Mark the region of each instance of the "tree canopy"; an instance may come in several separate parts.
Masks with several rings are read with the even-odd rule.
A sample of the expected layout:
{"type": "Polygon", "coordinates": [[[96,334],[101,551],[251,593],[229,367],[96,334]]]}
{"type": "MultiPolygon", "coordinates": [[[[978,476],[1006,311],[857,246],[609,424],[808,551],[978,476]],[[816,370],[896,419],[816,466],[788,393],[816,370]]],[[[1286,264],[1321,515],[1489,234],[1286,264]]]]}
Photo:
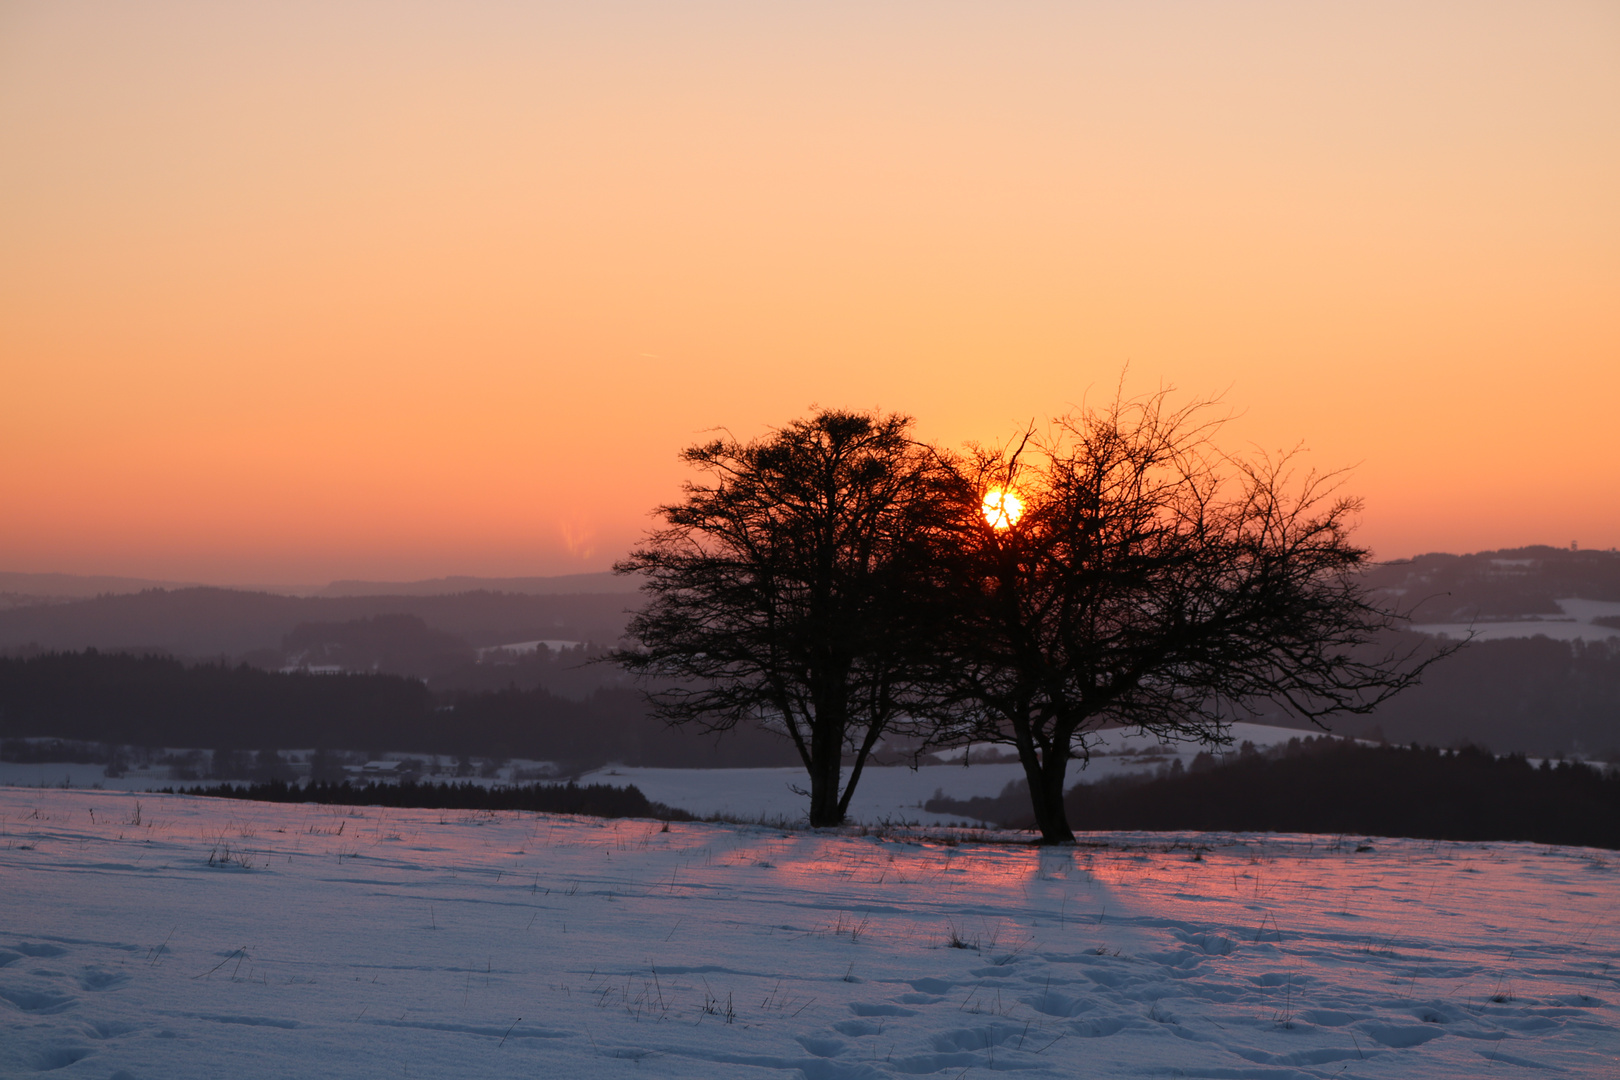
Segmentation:
{"type": "Polygon", "coordinates": [[[949,510],[936,454],[910,437],[911,419],[902,415],[823,410],[746,443],[726,436],[687,449],[682,456],[703,478],[686,484],[682,500],[656,510],[663,523],[616,569],[644,575],[647,604],[631,621],[627,636],[636,644],[615,654],[629,670],[652,680],[648,698],[670,722],[723,731],[749,721],[778,730],[791,740],[809,775],[810,823],[819,826],[842,822],[866,760],[886,730],[908,716],[925,636],[919,623],[921,597],[943,513],[949,510]],[[847,778],[841,773],[845,753],[853,755],[847,778]]]}
{"type": "Polygon", "coordinates": [[[826,826],[843,820],[863,766],[886,731],[906,730],[934,743],[999,742],[1015,747],[1026,771],[1038,826],[1050,843],[1073,839],[1062,798],[1069,760],[1087,757],[1091,737],[1104,726],[1123,725],[1169,738],[1223,743],[1230,723],[1263,700],[1305,719],[1365,711],[1416,681],[1426,661],[1390,634],[1403,617],[1377,601],[1358,576],[1370,554],[1349,538],[1360,503],[1338,491],[1338,475],[1297,471],[1294,454],[1235,458],[1215,446],[1220,421],[1206,401],[1175,408],[1161,393],[1070,414],[1003,447],[948,454],[913,440],[907,416],[823,410],[747,443],[721,437],[684,451],[703,479],[686,484],[683,500],[657,509],[663,523],[616,569],[643,575],[647,605],[633,618],[618,660],[649,681],[648,698],[664,719],[716,732],[755,722],[790,738],[810,776],[810,822],[826,826]]]}
{"type": "Polygon", "coordinates": [[[939,716],[956,737],[1015,746],[1028,777],[1038,826],[1048,842],[1073,839],[1061,796],[1070,759],[1087,757],[1089,736],[1107,725],[1124,725],[1172,739],[1223,742],[1230,722],[1262,699],[1312,721],[1336,712],[1364,712],[1416,680],[1423,662],[1399,646],[1380,648],[1401,616],[1375,602],[1356,575],[1370,556],[1349,537],[1360,503],[1338,492],[1337,476],[1295,472],[1293,454],[1242,459],[1222,453],[1211,440],[1220,425],[1207,402],[1172,409],[1164,393],[1074,413],[1001,449],[977,449],[954,462],[957,537],[943,588],[952,617],[939,623],[937,683],[951,708],[939,716]],[[993,512],[986,499],[1012,491],[1023,510],[1016,516],[993,512]]]}

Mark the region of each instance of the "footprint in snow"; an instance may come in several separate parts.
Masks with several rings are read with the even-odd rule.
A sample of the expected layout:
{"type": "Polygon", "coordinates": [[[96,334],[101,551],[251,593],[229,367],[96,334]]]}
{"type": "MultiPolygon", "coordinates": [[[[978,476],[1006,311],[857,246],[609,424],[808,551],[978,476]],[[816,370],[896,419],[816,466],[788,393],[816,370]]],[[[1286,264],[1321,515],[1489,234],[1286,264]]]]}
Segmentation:
{"type": "Polygon", "coordinates": [[[807,1080],[888,1080],[891,1074],[877,1070],[874,1066],[866,1063],[845,1063],[823,1058],[813,1058],[799,1062],[784,1063],[787,1067],[794,1068],[807,1080]]]}
{"type": "Polygon", "coordinates": [[[33,1064],[36,1071],[45,1072],[65,1068],[90,1056],[93,1052],[91,1048],[69,1045],[60,1045],[46,1048],[33,1055],[33,1064]]]}
{"type": "Polygon", "coordinates": [[[1079,1015],[1088,1009],[1089,1003],[1086,999],[1068,995],[1059,991],[1046,990],[1039,993],[1023,997],[1021,1001],[1038,1012],[1048,1016],[1063,1018],[1071,1018],[1079,1015]]]}
{"type": "Polygon", "coordinates": [[[46,943],[29,943],[25,942],[15,945],[16,951],[24,955],[37,958],[45,958],[61,956],[66,954],[67,950],[59,946],[46,943]]]}
{"type": "Polygon", "coordinates": [[[986,1050],[1020,1038],[1027,1033],[1028,1026],[1023,1024],[993,1023],[985,1025],[939,1033],[932,1038],[933,1047],[941,1052],[986,1050]]]}
{"type": "Polygon", "coordinates": [[[1075,1036],[1086,1038],[1106,1038],[1127,1029],[1141,1029],[1148,1026],[1148,1021],[1133,1018],[1106,1017],[1075,1022],[1070,1029],[1075,1036]]]}
{"type": "Polygon", "coordinates": [[[12,989],[0,989],[0,999],[9,1002],[21,1011],[45,1015],[61,1012],[77,1004],[77,1000],[74,996],[58,994],[50,991],[16,988],[12,989]]]}
{"type": "Polygon", "coordinates": [[[839,1039],[810,1036],[799,1036],[795,1039],[806,1051],[820,1058],[828,1058],[835,1057],[845,1052],[848,1045],[839,1039]]]}
{"type": "Polygon", "coordinates": [[[91,992],[107,991],[123,985],[129,981],[129,975],[89,966],[78,976],[78,983],[83,990],[91,992]]]}
{"type": "Polygon", "coordinates": [[[1361,1025],[1360,1030],[1373,1039],[1386,1046],[1397,1049],[1405,1049],[1421,1045],[1446,1033],[1441,1028],[1431,1026],[1378,1024],[1361,1025]]]}

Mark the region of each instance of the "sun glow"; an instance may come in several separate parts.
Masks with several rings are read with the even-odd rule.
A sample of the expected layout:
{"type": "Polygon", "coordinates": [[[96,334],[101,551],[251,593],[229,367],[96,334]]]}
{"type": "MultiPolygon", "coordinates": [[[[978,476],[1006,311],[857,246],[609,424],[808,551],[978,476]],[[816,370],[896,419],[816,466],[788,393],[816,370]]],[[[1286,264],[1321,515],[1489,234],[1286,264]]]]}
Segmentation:
{"type": "Polygon", "coordinates": [[[1023,511],[1023,502],[1013,491],[1003,488],[996,488],[987,492],[983,498],[982,509],[986,522],[993,528],[1000,530],[1008,528],[1019,520],[1023,511]]]}

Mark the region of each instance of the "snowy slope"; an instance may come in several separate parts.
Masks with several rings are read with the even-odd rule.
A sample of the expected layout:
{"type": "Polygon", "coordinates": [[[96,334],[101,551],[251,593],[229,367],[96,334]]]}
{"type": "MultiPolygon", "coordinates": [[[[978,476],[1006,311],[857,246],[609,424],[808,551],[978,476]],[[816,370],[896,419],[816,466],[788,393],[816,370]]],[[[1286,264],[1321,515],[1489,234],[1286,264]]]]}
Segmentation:
{"type": "Polygon", "coordinates": [[[1579,599],[1562,599],[1555,601],[1563,612],[1562,616],[1498,621],[1483,621],[1469,624],[1451,623],[1413,625],[1415,631],[1459,639],[1470,638],[1483,641],[1542,636],[1561,641],[1596,641],[1620,638],[1620,628],[1599,625],[1594,620],[1598,618],[1620,616],[1620,602],[1579,599]]]}
{"type": "Polygon", "coordinates": [[[921,842],[743,827],[451,812],[277,806],[174,796],[0,788],[0,1075],[153,1079],[198,1077],[754,1077],[819,1080],[1018,1071],[1031,1076],[1470,1077],[1549,1069],[1580,1077],[1620,1076],[1620,872],[1609,853],[1539,846],[1375,840],[1370,851],[1322,837],[1095,835],[1110,846],[1058,849],[921,842]]]}

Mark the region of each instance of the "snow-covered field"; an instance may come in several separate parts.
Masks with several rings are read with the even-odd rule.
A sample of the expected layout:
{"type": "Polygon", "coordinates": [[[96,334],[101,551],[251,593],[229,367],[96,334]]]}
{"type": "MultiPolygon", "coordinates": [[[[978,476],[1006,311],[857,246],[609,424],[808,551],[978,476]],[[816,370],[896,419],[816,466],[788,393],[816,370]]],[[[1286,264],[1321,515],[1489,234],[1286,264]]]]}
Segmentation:
{"type": "Polygon", "coordinates": [[[1008,1070],[1046,1076],[1475,1077],[1550,1070],[1581,1077],[1620,1077],[1620,858],[1588,849],[1293,836],[1091,835],[1092,846],[1056,850],[720,825],[454,812],[291,806],[102,791],[0,788],[0,1074],[110,1078],[267,1077],[961,1077],[1008,1070]]]}
{"type": "MultiPolygon", "coordinates": [[[[649,799],[705,817],[722,816],[748,821],[803,820],[809,800],[801,793],[808,782],[803,768],[773,768],[706,770],[611,766],[582,776],[579,782],[637,786],[649,799]]],[[[911,823],[948,826],[961,821],[961,815],[932,814],[921,807],[939,792],[958,799],[998,795],[1009,782],[1024,779],[1023,767],[1015,761],[911,768],[899,766],[864,769],[850,804],[849,819],[862,824],[911,823]]],[[[1114,728],[1094,736],[1094,756],[1083,770],[1079,761],[1070,764],[1069,786],[1129,773],[1151,772],[1179,760],[1185,768],[1203,747],[1192,743],[1160,744],[1156,737],[1114,728]]],[[[1233,749],[1247,741],[1263,748],[1314,734],[1303,730],[1240,722],[1232,726],[1233,749]]]]}
{"type": "MultiPolygon", "coordinates": [[[[803,820],[809,800],[793,789],[804,790],[808,780],[803,768],[714,769],[663,769],[612,765],[583,775],[580,784],[637,785],[649,799],[702,816],[724,816],[752,821],[803,820]]],[[[931,814],[920,807],[939,791],[959,799],[998,795],[1008,782],[1024,777],[1018,763],[978,763],[967,766],[868,767],[863,773],[850,807],[850,819],[860,823],[953,824],[961,815],[931,814]]],[[[104,776],[104,766],[96,764],[0,762],[0,785],[82,788],[142,792],[164,787],[210,786],[223,780],[172,780],[168,766],[135,767],[116,779],[104,776]]],[[[1069,783],[1091,782],[1123,773],[1154,771],[1179,759],[1186,767],[1201,748],[1195,744],[1160,745],[1156,738],[1117,729],[1100,733],[1094,742],[1097,755],[1083,771],[1078,761],[1070,767],[1069,783]]],[[[1233,748],[1248,740],[1262,749],[1312,732],[1248,723],[1232,724],[1233,748]]],[[[425,781],[494,785],[513,782],[515,774],[544,772],[548,763],[516,760],[493,777],[463,778],[430,774],[425,781]]]]}
{"type": "Polygon", "coordinates": [[[1620,628],[1601,626],[1594,622],[1594,618],[1620,616],[1620,602],[1577,599],[1556,600],[1564,615],[1513,621],[1479,622],[1471,624],[1431,624],[1415,625],[1411,628],[1419,632],[1461,639],[1471,637],[1476,640],[1494,640],[1542,636],[1561,641],[1593,641],[1620,638],[1620,628]]]}

